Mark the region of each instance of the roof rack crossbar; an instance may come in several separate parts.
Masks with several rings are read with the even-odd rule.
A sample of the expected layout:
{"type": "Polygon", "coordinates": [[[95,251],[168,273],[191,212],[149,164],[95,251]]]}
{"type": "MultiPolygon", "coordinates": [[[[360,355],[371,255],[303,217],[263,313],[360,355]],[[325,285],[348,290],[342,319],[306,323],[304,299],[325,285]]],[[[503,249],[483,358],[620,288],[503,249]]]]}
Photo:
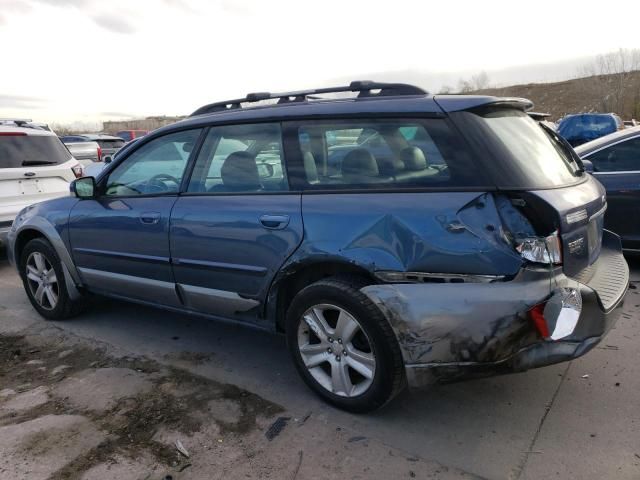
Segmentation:
{"type": "Polygon", "coordinates": [[[388,96],[421,95],[428,94],[422,88],[408,84],[396,83],[384,83],[369,81],[353,81],[347,86],[331,87],[278,93],[262,92],[250,93],[244,98],[229,100],[208,104],[199,108],[190,115],[193,116],[242,108],[242,103],[252,103],[266,100],[277,99],[279,104],[302,102],[312,99],[319,99],[316,95],[329,93],[350,92],[358,92],[357,98],[366,98],[388,96]]]}

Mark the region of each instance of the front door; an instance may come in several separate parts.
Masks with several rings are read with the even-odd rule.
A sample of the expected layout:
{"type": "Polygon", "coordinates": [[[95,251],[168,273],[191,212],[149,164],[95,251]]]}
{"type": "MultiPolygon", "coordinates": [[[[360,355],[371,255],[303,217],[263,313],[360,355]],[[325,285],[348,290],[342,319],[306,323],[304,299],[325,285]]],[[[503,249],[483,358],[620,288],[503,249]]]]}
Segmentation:
{"type": "Polygon", "coordinates": [[[608,209],[605,215],[605,227],[622,237],[623,247],[627,249],[640,250],[640,135],[620,142],[593,153],[586,158],[592,162],[594,167],[594,175],[604,186],[607,192],[608,209]]]}
{"type": "Polygon", "coordinates": [[[174,133],[152,139],[141,145],[122,159],[98,185],[98,195],[96,199],[79,201],[70,213],[69,232],[73,257],[84,283],[89,290],[172,306],[181,305],[176,292],[170,261],[169,238],[169,221],[171,210],[176,201],[189,156],[202,130],[197,129],[174,133]]]}
{"type": "Polygon", "coordinates": [[[300,193],[290,193],[283,163],[281,133],[279,123],[214,127],[210,129],[198,157],[186,192],[176,201],[171,218],[170,243],[175,279],[183,300],[188,308],[220,317],[251,322],[258,322],[273,277],[287,258],[301,242],[303,232],[300,193]]]}

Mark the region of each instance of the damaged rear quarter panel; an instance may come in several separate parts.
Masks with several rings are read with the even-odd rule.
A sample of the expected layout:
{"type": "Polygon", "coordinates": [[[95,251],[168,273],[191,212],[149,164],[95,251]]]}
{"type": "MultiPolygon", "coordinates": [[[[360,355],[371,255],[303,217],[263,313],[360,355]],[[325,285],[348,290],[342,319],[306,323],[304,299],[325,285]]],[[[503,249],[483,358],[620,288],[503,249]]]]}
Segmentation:
{"type": "Polygon", "coordinates": [[[308,256],[321,256],[338,257],[372,271],[383,270],[494,275],[516,275],[523,261],[502,237],[502,226],[491,194],[476,192],[360,193],[355,194],[339,193],[303,194],[302,205],[305,232],[303,243],[289,262],[296,262],[308,256]]]}

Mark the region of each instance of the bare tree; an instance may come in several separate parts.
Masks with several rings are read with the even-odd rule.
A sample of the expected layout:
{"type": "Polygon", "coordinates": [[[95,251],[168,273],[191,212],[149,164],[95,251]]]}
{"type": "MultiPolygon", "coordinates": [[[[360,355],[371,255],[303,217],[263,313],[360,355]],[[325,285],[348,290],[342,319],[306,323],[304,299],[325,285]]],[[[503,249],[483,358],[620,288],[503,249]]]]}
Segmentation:
{"type": "Polygon", "coordinates": [[[490,80],[488,75],[484,70],[476,75],[471,76],[471,82],[475,90],[480,90],[484,89],[489,88],[490,84],[490,80]]]}
{"type": "Polygon", "coordinates": [[[471,92],[475,89],[474,88],[471,82],[467,80],[461,79],[458,82],[458,84],[457,89],[458,93],[467,93],[471,92]]]}
{"type": "Polygon", "coordinates": [[[448,85],[443,85],[440,89],[439,94],[449,94],[453,93],[454,90],[453,87],[452,87],[448,85]]]}
{"type": "Polygon", "coordinates": [[[471,76],[470,80],[462,79],[459,80],[457,89],[459,93],[467,93],[478,90],[486,89],[490,87],[490,80],[488,75],[484,70],[479,73],[471,76]]]}
{"type": "Polygon", "coordinates": [[[597,56],[594,61],[584,66],[580,72],[582,76],[591,77],[587,87],[598,96],[600,109],[605,112],[615,112],[623,115],[625,111],[625,99],[629,97],[634,98],[639,94],[633,91],[639,89],[640,85],[633,85],[634,72],[640,70],[640,49],[621,49],[617,51],[597,56]]]}

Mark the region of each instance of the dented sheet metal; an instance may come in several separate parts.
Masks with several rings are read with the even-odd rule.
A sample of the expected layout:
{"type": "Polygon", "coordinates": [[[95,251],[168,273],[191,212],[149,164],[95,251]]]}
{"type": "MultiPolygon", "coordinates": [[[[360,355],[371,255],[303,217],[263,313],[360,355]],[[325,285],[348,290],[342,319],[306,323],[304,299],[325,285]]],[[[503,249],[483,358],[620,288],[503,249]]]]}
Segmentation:
{"type": "Polygon", "coordinates": [[[383,310],[396,334],[406,364],[425,363],[475,362],[497,362],[540,340],[527,317],[527,310],[550,297],[553,289],[564,286],[569,281],[562,275],[552,280],[549,269],[524,270],[517,278],[509,282],[450,284],[388,284],[367,286],[361,290],[383,310]]]}

